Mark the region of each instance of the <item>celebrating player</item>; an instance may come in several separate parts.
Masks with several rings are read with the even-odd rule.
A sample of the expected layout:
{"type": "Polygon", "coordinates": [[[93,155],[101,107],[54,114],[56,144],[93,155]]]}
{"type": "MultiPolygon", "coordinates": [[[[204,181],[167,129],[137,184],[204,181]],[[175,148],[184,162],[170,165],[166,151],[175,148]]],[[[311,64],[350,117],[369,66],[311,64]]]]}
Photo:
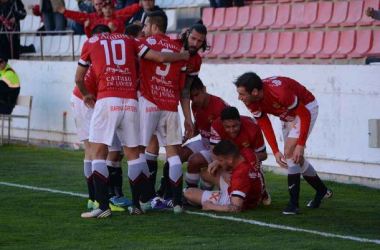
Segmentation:
{"type": "Polygon", "coordinates": [[[239,99],[245,104],[259,124],[272,150],[277,162],[281,167],[288,168],[288,182],[290,201],[288,205],[282,213],[286,215],[299,213],[300,173],[304,178],[316,191],[316,195],[306,206],[310,208],[318,208],[323,199],[332,197],[332,191],[326,187],[317,174],[313,167],[304,157],[304,150],[307,139],[316,121],[318,113],[318,103],[312,93],[299,83],[291,78],[283,77],[272,77],[261,80],[259,76],[251,71],[239,76],[234,84],[236,85],[239,99]],[[285,143],[284,156],[279,150],[272,126],[267,114],[271,114],[279,117],[282,122],[282,129],[285,143]]]}

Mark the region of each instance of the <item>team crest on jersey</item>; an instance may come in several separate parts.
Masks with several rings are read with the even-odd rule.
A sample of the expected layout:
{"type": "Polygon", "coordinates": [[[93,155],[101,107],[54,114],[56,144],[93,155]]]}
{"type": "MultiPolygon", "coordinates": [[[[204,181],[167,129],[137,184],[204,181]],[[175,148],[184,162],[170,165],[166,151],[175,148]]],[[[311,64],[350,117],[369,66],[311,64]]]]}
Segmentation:
{"type": "Polygon", "coordinates": [[[151,37],[150,38],[146,38],[148,39],[146,40],[148,44],[153,45],[155,45],[157,43],[156,39],[155,39],[151,37]]]}
{"type": "Polygon", "coordinates": [[[277,86],[276,87],[281,85],[283,83],[279,80],[272,80],[271,84],[272,83],[271,85],[273,86],[277,86]]]}
{"type": "Polygon", "coordinates": [[[94,36],[90,38],[89,41],[90,43],[94,43],[98,41],[99,39],[99,37],[95,36],[94,36]]]}
{"type": "Polygon", "coordinates": [[[248,148],[250,145],[251,144],[247,141],[243,141],[242,144],[243,147],[248,148]]]}

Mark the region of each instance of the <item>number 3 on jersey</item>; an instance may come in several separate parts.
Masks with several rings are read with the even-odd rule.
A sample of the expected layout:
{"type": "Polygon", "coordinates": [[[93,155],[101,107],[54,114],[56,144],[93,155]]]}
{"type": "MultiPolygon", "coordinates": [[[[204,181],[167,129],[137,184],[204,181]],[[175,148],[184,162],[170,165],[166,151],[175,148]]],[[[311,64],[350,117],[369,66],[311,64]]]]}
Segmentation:
{"type": "MultiPolygon", "coordinates": [[[[125,65],[126,61],[126,54],[125,41],[123,40],[111,40],[110,43],[111,43],[111,47],[113,64],[118,65],[125,65]],[[116,50],[118,45],[119,46],[121,50],[121,53],[117,53],[116,50]],[[121,56],[121,58],[117,58],[117,55],[121,56]]],[[[109,49],[108,42],[107,40],[102,40],[101,39],[100,44],[104,46],[104,50],[106,59],[106,65],[111,65],[110,57],[110,53],[109,49]]]]}
{"type": "MultiPolygon", "coordinates": [[[[169,63],[163,63],[164,66],[165,64],[165,68],[163,71],[160,66],[157,66],[156,70],[156,74],[161,76],[165,76],[164,77],[168,75],[170,68],[171,64],[169,63]]],[[[166,52],[173,53],[173,51],[168,49],[165,49],[165,48],[160,51],[162,52],[166,52]]]]}

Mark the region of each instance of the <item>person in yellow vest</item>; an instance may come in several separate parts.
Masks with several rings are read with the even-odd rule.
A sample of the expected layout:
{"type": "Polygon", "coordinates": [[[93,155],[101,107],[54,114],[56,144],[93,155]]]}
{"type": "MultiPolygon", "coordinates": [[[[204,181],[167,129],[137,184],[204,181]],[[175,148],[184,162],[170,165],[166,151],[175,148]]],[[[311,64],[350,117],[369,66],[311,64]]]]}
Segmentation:
{"type": "Polygon", "coordinates": [[[0,114],[11,114],[16,104],[18,96],[20,92],[20,83],[19,78],[16,72],[12,69],[8,63],[8,58],[5,54],[0,52],[0,114]]]}

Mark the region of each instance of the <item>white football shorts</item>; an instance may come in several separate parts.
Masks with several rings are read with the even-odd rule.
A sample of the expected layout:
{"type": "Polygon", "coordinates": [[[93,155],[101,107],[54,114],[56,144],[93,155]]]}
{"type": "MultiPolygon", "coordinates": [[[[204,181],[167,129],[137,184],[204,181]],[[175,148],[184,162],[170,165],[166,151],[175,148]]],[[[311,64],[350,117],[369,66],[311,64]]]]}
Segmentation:
{"type": "Polygon", "coordinates": [[[226,205],[230,204],[230,197],[228,193],[228,189],[229,185],[225,182],[222,176],[220,176],[220,190],[216,191],[204,191],[202,197],[202,205],[203,205],[205,201],[209,201],[217,205],[226,205]]]}
{"type": "Polygon", "coordinates": [[[112,147],[112,144],[115,132],[120,140],[122,146],[133,147],[137,147],[139,144],[139,123],[138,104],[138,100],[114,97],[109,97],[107,98],[103,98],[97,101],[95,105],[94,113],[92,117],[90,128],[90,134],[89,141],[95,143],[101,143],[112,147]]]}
{"type": "Polygon", "coordinates": [[[84,101],[73,94],[72,95],[70,101],[70,105],[72,109],[74,115],[77,134],[80,141],[88,140],[89,138],[90,128],[90,124],[94,109],[89,108],[85,106],[84,101]]]}
{"type": "Polygon", "coordinates": [[[149,145],[149,141],[152,135],[156,133],[160,146],[175,145],[182,145],[182,133],[180,119],[178,112],[176,112],[161,110],[154,104],[150,102],[143,97],[140,97],[139,102],[140,124],[140,145],[145,146],[145,147],[149,145]]]}

